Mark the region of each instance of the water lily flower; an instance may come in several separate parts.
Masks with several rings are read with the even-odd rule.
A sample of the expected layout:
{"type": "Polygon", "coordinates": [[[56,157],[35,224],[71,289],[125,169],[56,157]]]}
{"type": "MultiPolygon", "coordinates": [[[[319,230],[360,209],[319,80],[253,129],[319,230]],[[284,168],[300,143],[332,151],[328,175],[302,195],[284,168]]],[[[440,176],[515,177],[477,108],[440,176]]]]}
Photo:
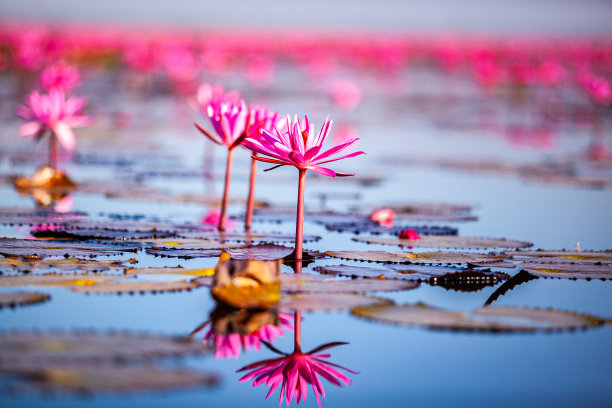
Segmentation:
{"type": "Polygon", "coordinates": [[[241,378],[240,383],[253,379],[253,387],[265,384],[271,387],[266,397],[267,400],[280,385],[280,393],[279,406],[285,399],[287,407],[293,398],[297,404],[301,401],[306,401],[308,386],[311,387],[320,408],[321,404],[320,397],[325,397],[325,392],[320,377],[337,386],[353,384],[351,380],[339,370],[354,374],[359,374],[347,368],[325,360],[330,358],[330,354],[321,354],[321,351],[348,343],[335,342],[320,346],[308,352],[302,352],[299,348],[290,354],[284,354],[273,348],[274,351],[281,353],[283,357],[266,360],[248,365],[238,370],[238,372],[251,371],[241,378]]]}
{"type": "MultiPolygon", "coordinates": [[[[220,211],[217,209],[211,209],[202,217],[201,224],[208,225],[217,227],[220,222],[220,211]]],[[[231,219],[227,218],[224,222],[226,230],[231,231],[235,228],[231,219]]]]}
{"type": "Polygon", "coordinates": [[[393,227],[394,221],[395,211],[391,209],[384,208],[376,210],[370,214],[370,220],[377,222],[382,226],[387,227],[393,227]]]}
{"type": "Polygon", "coordinates": [[[338,173],[321,165],[343,159],[365,154],[362,150],[338,157],[330,158],[351,145],[359,139],[355,138],[327,150],[321,153],[322,147],[333,123],[327,118],[317,136],[315,136],[314,127],[305,115],[303,124],[296,116],[293,121],[287,115],[286,129],[282,131],[275,124],[272,131],[261,127],[258,133],[252,132],[243,140],[243,145],[254,152],[268,157],[252,155],[255,160],[271,163],[277,165],[265,171],[286,165],[295,166],[299,171],[298,198],[296,224],[296,235],[294,256],[296,260],[302,260],[302,250],[305,176],[307,170],[311,170],[319,174],[332,177],[339,176],[352,176],[353,174],[338,173]]]}
{"type": "Polygon", "coordinates": [[[77,86],[80,80],[80,74],[79,70],[76,66],[69,64],[64,61],[58,61],[58,62],[47,67],[43,70],[40,76],[40,83],[43,89],[49,91],[54,88],[66,92],[77,86]]]}
{"type": "Polygon", "coordinates": [[[206,84],[199,88],[198,93],[198,100],[201,105],[201,109],[209,119],[214,130],[217,136],[213,135],[197,123],[194,123],[197,129],[215,143],[226,147],[228,151],[226,166],[225,185],[218,228],[221,232],[225,230],[226,209],[229,196],[229,188],[231,180],[231,173],[233,154],[233,150],[242,143],[245,137],[247,137],[246,128],[249,112],[243,100],[239,99],[237,93],[225,93],[221,87],[216,87],[206,84]]]}
{"type": "Polygon", "coordinates": [[[18,115],[28,121],[19,128],[19,136],[31,136],[42,137],[47,131],[51,131],[52,135],[50,139],[50,167],[57,168],[57,140],[67,151],[73,151],[76,144],[72,128],[87,127],[91,122],[91,118],[80,113],[86,102],[84,98],[72,97],[67,99],[63,91],[55,88],[50,90],[47,94],[34,91],[27,98],[26,105],[20,105],[17,110],[18,115]]]}
{"type": "Polygon", "coordinates": [[[411,228],[410,228],[406,230],[401,230],[399,234],[399,238],[401,239],[416,240],[420,240],[421,238],[418,233],[418,232],[411,228]]]}

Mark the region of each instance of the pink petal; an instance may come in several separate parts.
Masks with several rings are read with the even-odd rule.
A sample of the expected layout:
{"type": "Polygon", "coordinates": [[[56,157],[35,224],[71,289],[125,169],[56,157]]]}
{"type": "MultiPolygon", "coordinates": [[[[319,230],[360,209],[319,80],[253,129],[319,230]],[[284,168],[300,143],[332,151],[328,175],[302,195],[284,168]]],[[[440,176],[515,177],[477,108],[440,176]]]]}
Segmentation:
{"type": "Polygon", "coordinates": [[[59,141],[64,147],[68,151],[73,151],[75,147],[76,143],[74,135],[71,129],[66,124],[62,122],[58,122],[53,128],[55,135],[59,141]]]}
{"type": "Polygon", "coordinates": [[[19,131],[19,135],[22,136],[31,136],[36,134],[42,130],[42,127],[40,123],[35,121],[31,121],[24,124],[20,126],[19,131]]]}
{"type": "Polygon", "coordinates": [[[316,161],[311,164],[318,165],[348,158],[354,157],[359,155],[366,154],[366,153],[362,151],[358,151],[347,155],[336,158],[331,159],[323,161],[316,161]]]}

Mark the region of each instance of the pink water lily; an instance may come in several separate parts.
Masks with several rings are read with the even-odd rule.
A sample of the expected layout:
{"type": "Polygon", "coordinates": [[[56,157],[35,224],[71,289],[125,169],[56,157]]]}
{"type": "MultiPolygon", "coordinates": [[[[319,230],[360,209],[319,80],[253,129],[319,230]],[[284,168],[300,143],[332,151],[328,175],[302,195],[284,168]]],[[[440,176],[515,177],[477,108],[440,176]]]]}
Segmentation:
{"type": "Polygon", "coordinates": [[[65,62],[66,61],[58,61],[58,62],[49,66],[42,71],[40,78],[40,84],[45,90],[49,91],[54,88],[65,91],[68,91],[78,85],[80,80],[80,74],[79,69],[75,66],[65,62]]]}
{"type": "Polygon", "coordinates": [[[333,122],[327,118],[316,137],[314,131],[314,125],[309,122],[306,115],[302,124],[296,115],[292,122],[289,115],[285,123],[286,130],[281,131],[275,123],[272,131],[261,126],[258,133],[248,131],[248,137],[243,140],[243,145],[254,152],[269,157],[252,156],[253,159],[277,165],[265,171],[286,165],[294,166],[299,169],[295,248],[294,252],[291,257],[298,261],[302,259],[304,204],[305,180],[306,171],[311,170],[322,175],[333,177],[338,176],[350,176],[354,174],[338,173],[320,165],[335,161],[360,155],[365,153],[361,151],[338,157],[331,158],[351,145],[359,139],[355,138],[331,148],[321,153],[323,143],[328,135],[333,122]]]}
{"type": "Polygon", "coordinates": [[[19,128],[19,136],[31,136],[42,137],[47,130],[52,132],[50,151],[50,165],[55,169],[57,165],[56,139],[66,150],[73,151],[76,144],[72,128],[78,128],[87,126],[91,124],[91,118],[80,113],[86,102],[84,98],[73,97],[66,99],[64,92],[54,87],[47,94],[34,91],[27,98],[26,105],[20,105],[17,110],[18,115],[28,121],[19,128]]]}
{"type": "Polygon", "coordinates": [[[208,117],[215,132],[216,136],[209,132],[197,123],[194,123],[197,129],[215,143],[224,146],[228,149],[228,154],[226,164],[226,169],[224,193],[222,200],[220,218],[218,228],[220,232],[225,230],[226,209],[229,196],[229,188],[231,180],[231,172],[233,156],[233,150],[242,143],[247,136],[246,128],[249,116],[249,112],[244,101],[240,98],[236,92],[231,92],[225,93],[222,87],[203,84],[198,90],[197,98],[202,112],[208,117]]]}
{"type": "Polygon", "coordinates": [[[300,170],[311,170],[322,175],[331,177],[340,176],[349,176],[353,174],[338,173],[328,168],[322,167],[320,165],[339,160],[365,154],[363,151],[354,152],[340,157],[330,158],[339,153],[360,139],[355,137],[346,142],[331,148],[321,153],[322,146],[331,129],[332,121],[327,118],[317,136],[314,132],[314,125],[310,123],[306,115],[302,124],[296,115],[293,121],[287,115],[286,130],[282,131],[275,126],[273,130],[268,130],[263,127],[260,131],[260,137],[253,137],[252,134],[244,140],[243,145],[253,151],[270,157],[255,157],[258,160],[275,164],[280,166],[287,165],[295,166],[300,170]]]}
{"type": "Polygon", "coordinates": [[[348,343],[336,342],[323,345],[305,353],[297,349],[291,354],[286,354],[282,357],[262,361],[248,365],[237,371],[252,371],[238,380],[242,382],[253,380],[253,387],[265,384],[271,387],[265,399],[268,399],[280,385],[280,392],[279,407],[285,399],[287,407],[293,398],[297,404],[301,401],[306,401],[308,385],[311,387],[320,408],[321,404],[320,397],[325,397],[325,392],[319,376],[337,386],[353,384],[351,380],[339,370],[343,370],[353,374],[359,374],[349,369],[325,360],[331,357],[330,354],[320,354],[321,351],[348,343]]]}

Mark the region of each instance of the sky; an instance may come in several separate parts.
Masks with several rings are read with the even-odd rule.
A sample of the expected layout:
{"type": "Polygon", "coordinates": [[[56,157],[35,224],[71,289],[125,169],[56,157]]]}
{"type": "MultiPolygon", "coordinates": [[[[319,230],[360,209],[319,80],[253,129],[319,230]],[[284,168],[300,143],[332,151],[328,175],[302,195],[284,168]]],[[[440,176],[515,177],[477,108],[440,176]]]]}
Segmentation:
{"type": "Polygon", "coordinates": [[[306,1],[286,0],[233,1],[177,0],[0,0],[0,17],[6,19],[40,20],[58,22],[72,21],[81,22],[109,22],[139,25],[158,24],[199,28],[256,28],[270,30],[288,29],[400,31],[410,33],[432,33],[543,34],[601,35],[612,33],[612,1],[602,0],[520,0],[504,1],[482,0],[310,0],[306,1]]]}

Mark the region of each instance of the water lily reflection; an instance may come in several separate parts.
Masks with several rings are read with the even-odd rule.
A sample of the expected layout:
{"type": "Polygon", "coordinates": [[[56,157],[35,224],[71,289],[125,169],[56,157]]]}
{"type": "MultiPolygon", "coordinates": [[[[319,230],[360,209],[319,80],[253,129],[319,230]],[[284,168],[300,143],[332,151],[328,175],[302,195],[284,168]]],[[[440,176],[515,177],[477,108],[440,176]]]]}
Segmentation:
{"type": "Polygon", "coordinates": [[[293,330],[292,315],[287,313],[279,313],[274,310],[259,310],[233,309],[222,306],[217,306],[210,315],[210,319],[194,330],[191,335],[195,334],[210,325],[209,329],[204,335],[202,344],[214,346],[215,358],[238,358],[241,352],[248,350],[260,350],[262,342],[273,343],[280,337],[284,335],[284,330],[293,330]]]}
{"type": "Polygon", "coordinates": [[[284,353],[266,342],[262,341],[269,349],[281,355],[282,357],[265,360],[248,365],[236,371],[239,372],[249,372],[238,381],[243,382],[253,380],[253,386],[258,386],[264,384],[271,387],[265,398],[267,399],[280,387],[279,406],[284,401],[289,405],[292,399],[298,404],[302,401],[306,401],[308,388],[310,385],[320,408],[321,404],[320,397],[326,397],[321,378],[323,378],[336,386],[352,385],[352,381],[341,371],[353,374],[359,373],[329,361],[331,355],[322,351],[349,343],[343,342],[335,342],[327,343],[307,352],[301,352],[301,314],[298,310],[295,314],[295,328],[294,332],[295,340],[294,351],[290,354],[284,353]]]}

